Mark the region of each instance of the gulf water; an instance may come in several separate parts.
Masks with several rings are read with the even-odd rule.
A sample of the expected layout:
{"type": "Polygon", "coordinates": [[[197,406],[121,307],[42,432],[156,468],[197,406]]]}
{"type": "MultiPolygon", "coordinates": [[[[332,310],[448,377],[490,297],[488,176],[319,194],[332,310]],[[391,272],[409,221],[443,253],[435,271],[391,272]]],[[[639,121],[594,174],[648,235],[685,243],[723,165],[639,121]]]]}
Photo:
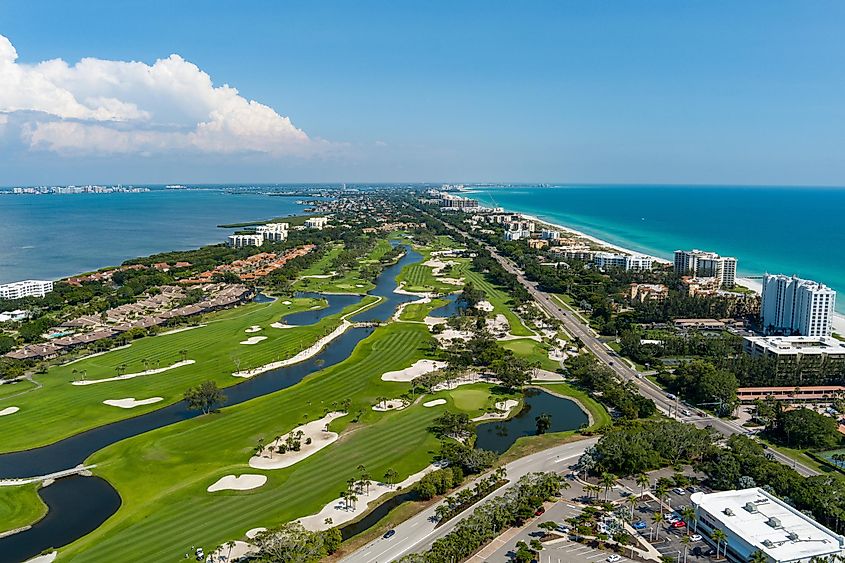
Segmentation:
{"type": "Polygon", "coordinates": [[[794,274],[827,284],[839,292],[837,310],[845,312],[845,189],[804,187],[660,186],[606,186],[563,185],[547,187],[518,186],[472,189],[475,197],[484,203],[534,215],[550,222],[565,225],[620,246],[668,259],[675,250],[697,248],[737,257],[739,274],[747,276],[761,276],[764,272],[794,274]]]}

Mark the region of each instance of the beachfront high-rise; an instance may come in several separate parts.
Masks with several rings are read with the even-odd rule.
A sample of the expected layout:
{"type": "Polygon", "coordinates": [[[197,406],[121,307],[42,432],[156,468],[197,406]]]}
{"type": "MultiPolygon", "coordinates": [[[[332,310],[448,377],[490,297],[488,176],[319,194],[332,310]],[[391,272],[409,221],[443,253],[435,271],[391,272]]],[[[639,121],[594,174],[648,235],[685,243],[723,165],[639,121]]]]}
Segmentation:
{"type": "Polygon", "coordinates": [[[763,329],[766,334],[782,334],[808,336],[831,336],[831,322],[834,311],[836,292],[823,284],[813,281],[791,276],[766,274],[763,279],[761,317],[763,329]]]}
{"type": "Polygon", "coordinates": [[[694,249],[690,251],[676,250],[674,254],[674,271],[680,275],[690,275],[696,277],[706,278],[710,277],[718,279],[721,287],[731,288],[735,285],[737,265],[737,260],[733,257],[722,257],[715,253],[694,249]]]}

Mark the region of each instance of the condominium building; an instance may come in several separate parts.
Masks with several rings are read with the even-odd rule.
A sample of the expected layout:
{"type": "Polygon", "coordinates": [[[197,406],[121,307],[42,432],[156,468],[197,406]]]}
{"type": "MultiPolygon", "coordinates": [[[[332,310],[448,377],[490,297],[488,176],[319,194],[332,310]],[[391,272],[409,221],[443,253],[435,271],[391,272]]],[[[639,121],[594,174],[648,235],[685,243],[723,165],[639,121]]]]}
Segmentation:
{"type": "Polygon", "coordinates": [[[513,241],[530,238],[535,226],[533,221],[518,220],[510,221],[504,224],[505,229],[504,234],[504,238],[509,241],[513,241]]]}
{"type": "Polygon", "coordinates": [[[276,242],[280,242],[286,240],[288,236],[289,224],[287,223],[270,223],[258,226],[256,229],[256,234],[261,235],[265,241],[276,242]]]}
{"type": "Polygon", "coordinates": [[[778,334],[812,336],[831,336],[831,320],[834,312],[836,292],[823,284],[793,276],[765,274],[763,281],[761,317],[764,334],[778,334]]]}
{"type": "Polygon", "coordinates": [[[720,287],[734,287],[736,279],[737,263],[736,257],[722,257],[715,253],[694,249],[690,251],[676,250],[674,254],[674,264],[675,272],[680,275],[689,275],[701,278],[712,277],[718,279],[720,287]]]}
{"type": "Polygon", "coordinates": [[[249,246],[262,246],[264,239],[264,235],[254,234],[237,234],[228,236],[228,245],[235,248],[241,248],[249,246]]]}
{"type": "Polygon", "coordinates": [[[749,561],[753,553],[759,551],[764,553],[770,563],[805,563],[818,560],[827,560],[832,556],[845,554],[845,538],[822,525],[806,514],[761,488],[751,488],[742,490],[731,490],[707,494],[702,492],[691,494],[690,500],[696,514],[695,524],[696,532],[715,545],[711,537],[712,532],[720,529],[727,539],[718,543],[719,554],[724,551],[729,561],[740,562],[749,561]]]}
{"type": "Polygon", "coordinates": [[[439,202],[442,210],[463,210],[474,211],[479,208],[479,204],[478,200],[468,198],[445,193],[443,193],[439,202]]]}
{"type": "Polygon", "coordinates": [[[53,290],[53,282],[44,280],[26,280],[0,285],[0,299],[7,299],[12,300],[27,297],[43,297],[53,290]]]}
{"type": "Polygon", "coordinates": [[[651,270],[652,266],[652,259],[647,256],[637,255],[633,256],[619,253],[603,252],[595,252],[593,258],[593,262],[599,269],[617,268],[634,271],[642,271],[651,270]]]}
{"type": "Polygon", "coordinates": [[[328,225],[328,218],[324,217],[311,217],[305,221],[304,226],[307,228],[311,228],[321,230],[328,225]]]}
{"type": "Polygon", "coordinates": [[[829,336],[783,336],[755,337],[743,337],[743,348],[746,353],[757,358],[766,358],[774,360],[775,370],[781,373],[787,372],[806,376],[823,376],[828,375],[839,380],[839,375],[845,367],[845,343],[829,336]]]}
{"type": "Polygon", "coordinates": [[[555,241],[561,238],[561,232],[556,230],[546,229],[541,230],[541,238],[545,240],[555,241]]]}

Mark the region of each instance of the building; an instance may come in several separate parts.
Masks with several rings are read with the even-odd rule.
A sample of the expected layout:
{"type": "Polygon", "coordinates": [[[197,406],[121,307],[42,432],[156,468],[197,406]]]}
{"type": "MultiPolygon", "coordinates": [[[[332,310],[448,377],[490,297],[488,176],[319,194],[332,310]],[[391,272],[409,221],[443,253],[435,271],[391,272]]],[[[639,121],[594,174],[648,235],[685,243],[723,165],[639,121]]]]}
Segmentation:
{"type": "Polygon", "coordinates": [[[700,492],[692,494],[690,499],[696,514],[697,532],[713,544],[710,534],[718,528],[726,535],[727,541],[721,543],[720,549],[725,550],[729,560],[737,562],[748,562],[755,551],[762,551],[774,563],[809,563],[812,558],[824,558],[845,553],[845,537],[835,533],[792,506],[760,488],[752,488],[707,494],[700,492]]]}
{"type": "Polygon", "coordinates": [[[668,297],[669,291],[668,287],[662,284],[644,284],[632,283],[629,287],[629,297],[631,301],[638,301],[641,303],[648,301],[663,301],[668,297]]]}
{"type": "Polygon", "coordinates": [[[532,221],[518,220],[504,223],[505,228],[504,235],[505,240],[513,241],[530,238],[535,226],[532,221]]]}
{"type": "Polygon", "coordinates": [[[4,313],[0,313],[0,323],[5,322],[17,322],[25,320],[29,317],[29,312],[24,310],[14,310],[4,313]]]}
{"type": "Polygon", "coordinates": [[[833,379],[839,379],[838,375],[845,367],[845,343],[829,336],[810,337],[804,336],[772,336],[768,337],[743,337],[743,350],[753,357],[774,359],[777,372],[789,372],[806,376],[811,375],[828,375],[833,379]]]}
{"type": "Polygon", "coordinates": [[[764,334],[780,334],[810,336],[831,336],[831,320],[834,312],[836,291],[820,283],[791,276],[766,274],[763,280],[761,318],[764,334]]]}
{"type": "Polygon", "coordinates": [[[829,403],[836,397],[845,394],[845,386],[806,386],[794,387],[782,386],[760,387],[741,387],[737,389],[737,397],[740,402],[748,404],[753,403],[758,400],[772,399],[777,401],[819,403],[829,403]]]}
{"type": "Polygon", "coordinates": [[[479,202],[476,200],[446,193],[443,193],[439,202],[441,210],[445,210],[476,211],[479,207],[479,202]]]}
{"type": "Polygon", "coordinates": [[[720,287],[732,288],[736,281],[737,259],[732,257],[722,257],[715,253],[694,249],[690,251],[676,250],[674,254],[674,264],[675,272],[680,275],[688,275],[701,278],[714,278],[718,279],[720,287]]]}
{"type": "Polygon", "coordinates": [[[241,248],[249,246],[262,246],[264,239],[263,235],[255,234],[237,234],[228,236],[229,246],[236,248],[241,248]]]}
{"type": "Polygon", "coordinates": [[[601,269],[616,268],[633,271],[644,271],[651,270],[652,266],[652,258],[640,255],[632,256],[620,253],[602,252],[595,252],[593,258],[593,262],[597,268],[601,269]]]}
{"type": "Polygon", "coordinates": [[[544,248],[548,246],[548,240],[538,239],[532,239],[528,241],[528,246],[533,249],[539,250],[544,248]]]}
{"type": "Polygon", "coordinates": [[[311,228],[321,230],[328,225],[328,218],[324,217],[311,217],[305,221],[304,226],[307,228],[311,228]]]}
{"type": "Polygon", "coordinates": [[[0,285],[0,299],[7,299],[12,300],[27,297],[43,297],[53,290],[53,282],[42,280],[26,280],[0,285]]]}
{"type": "Polygon", "coordinates": [[[287,239],[288,235],[289,225],[288,223],[269,223],[267,224],[256,227],[256,234],[261,235],[265,241],[274,242],[281,242],[287,239]]]}
{"type": "Polygon", "coordinates": [[[561,232],[556,230],[546,229],[541,230],[541,238],[545,240],[554,241],[559,240],[561,236],[561,232]]]}

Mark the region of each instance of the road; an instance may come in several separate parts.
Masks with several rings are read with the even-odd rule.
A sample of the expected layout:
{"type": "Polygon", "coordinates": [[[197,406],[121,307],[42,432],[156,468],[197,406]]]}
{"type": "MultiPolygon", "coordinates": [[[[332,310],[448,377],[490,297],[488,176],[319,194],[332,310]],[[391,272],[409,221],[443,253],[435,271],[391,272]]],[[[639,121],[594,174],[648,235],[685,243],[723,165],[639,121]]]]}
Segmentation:
{"type": "MultiPolygon", "coordinates": [[[[516,460],[506,465],[508,484],[498,489],[474,505],[441,526],[435,527],[436,522],[434,518],[436,508],[440,503],[433,505],[395,527],[395,535],[388,539],[380,538],[373,541],[341,560],[346,563],[384,563],[398,559],[407,554],[427,550],[435,540],[447,534],[480,503],[502,494],[516,483],[521,476],[531,472],[564,471],[582,455],[585,449],[595,444],[598,438],[591,438],[554,447],[516,460]]],[[[462,486],[461,489],[470,487],[475,483],[475,479],[462,486]]]]}
{"type": "MultiPolygon", "coordinates": [[[[734,422],[719,418],[694,408],[695,414],[690,416],[678,415],[683,411],[683,407],[679,408],[678,401],[670,399],[662,389],[647,378],[643,377],[625,361],[598,339],[596,333],[573,313],[564,310],[562,304],[549,294],[538,289],[537,283],[527,280],[514,262],[498,253],[497,249],[477,239],[448,223],[444,223],[450,228],[479,243],[509,272],[515,276],[526,288],[538,304],[551,316],[561,321],[566,330],[571,336],[579,338],[586,348],[624,380],[633,381],[641,394],[651,399],[660,410],[670,416],[674,413],[676,418],[700,427],[710,426],[725,436],[747,433],[742,426],[734,422]]],[[[778,461],[794,469],[804,477],[818,475],[816,471],[771,448],[768,452],[778,461]]]]}

